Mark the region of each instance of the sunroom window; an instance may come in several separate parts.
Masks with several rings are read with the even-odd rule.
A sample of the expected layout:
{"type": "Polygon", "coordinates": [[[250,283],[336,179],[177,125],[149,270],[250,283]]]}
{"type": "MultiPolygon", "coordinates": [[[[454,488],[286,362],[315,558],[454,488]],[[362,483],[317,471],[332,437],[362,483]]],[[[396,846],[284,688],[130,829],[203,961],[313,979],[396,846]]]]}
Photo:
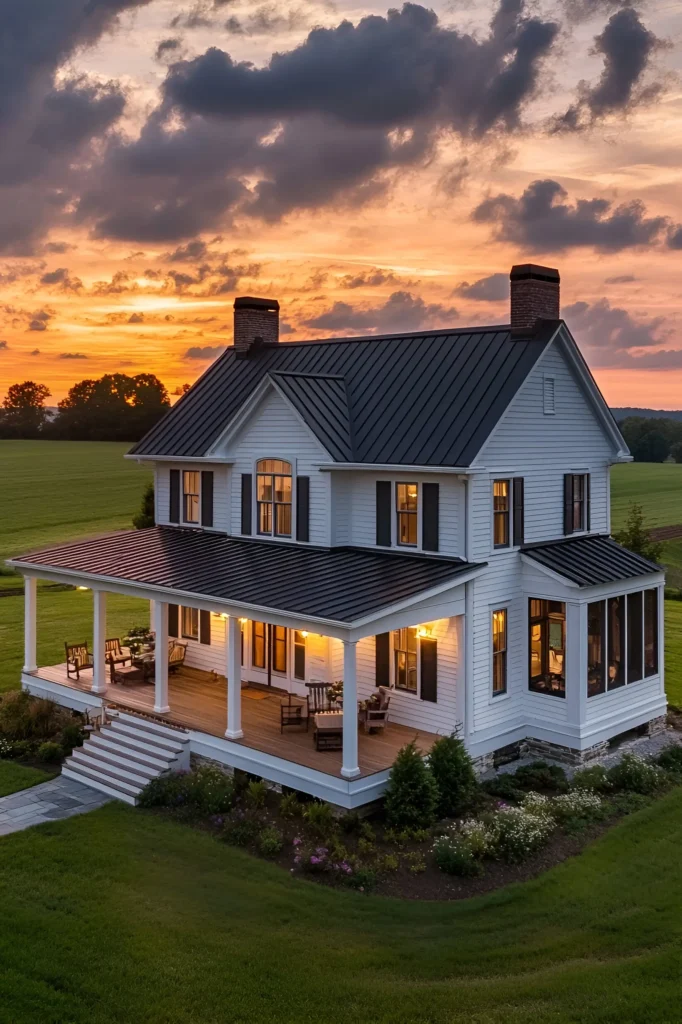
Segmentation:
{"type": "Polygon", "coordinates": [[[565,663],[565,629],[566,623],[565,604],[561,602],[537,599],[529,599],[529,689],[534,692],[565,698],[566,694],[565,663]]]}
{"type": "Polygon", "coordinates": [[[257,462],[257,521],[259,534],[284,537],[290,537],[292,533],[292,468],[289,462],[273,459],[264,459],[257,462]]]}
{"type": "Polygon", "coordinates": [[[588,643],[588,697],[599,695],[657,674],[658,670],[658,593],[656,589],[649,589],[589,603],[587,615],[588,643]]]}

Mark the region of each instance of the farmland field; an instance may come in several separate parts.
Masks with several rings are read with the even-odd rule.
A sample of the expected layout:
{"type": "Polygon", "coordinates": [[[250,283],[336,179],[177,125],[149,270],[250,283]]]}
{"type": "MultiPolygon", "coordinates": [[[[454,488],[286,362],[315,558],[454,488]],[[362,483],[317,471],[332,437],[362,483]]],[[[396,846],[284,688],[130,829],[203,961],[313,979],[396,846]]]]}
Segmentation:
{"type": "Polygon", "coordinates": [[[624,524],[629,506],[635,502],[642,505],[647,525],[651,527],[682,524],[682,464],[670,463],[659,464],[641,463],[630,463],[613,466],[611,472],[611,498],[612,530],[619,530],[624,524]]]}

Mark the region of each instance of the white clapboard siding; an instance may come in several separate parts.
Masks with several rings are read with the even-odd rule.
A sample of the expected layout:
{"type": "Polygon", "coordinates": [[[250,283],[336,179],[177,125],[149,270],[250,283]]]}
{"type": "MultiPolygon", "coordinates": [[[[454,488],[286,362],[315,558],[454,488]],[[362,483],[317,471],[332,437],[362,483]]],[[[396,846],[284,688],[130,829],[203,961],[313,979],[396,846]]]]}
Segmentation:
{"type": "Polygon", "coordinates": [[[330,526],[330,482],[328,473],[320,472],[316,465],[330,461],[330,456],[285,400],[275,390],[269,390],[237,434],[226,447],[224,454],[233,460],[231,495],[231,532],[238,536],[241,531],[241,474],[255,474],[256,461],[263,458],[282,459],[291,463],[296,474],[310,477],[310,544],[329,545],[330,526]]]}
{"type": "MultiPolygon", "coordinates": [[[[183,462],[179,461],[171,466],[167,463],[155,463],[155,496],[156,522],[160,525],[169,525],[170,505],[170,468],[182,471],[194,471],[211,470],[214,474],[213,513],[213,529],[222,532],[230,532],[230,512],[229,469],[224,465],[218,464],[183,462]]],[[[182,509],[182,481],[181,483],[181,511],[182,509]]]]}
{"type": "MultiPolygon", "coordinates": [[[[334,527],[333,544],[349,543],[355,546],[376,546],[376,481],[380,480],[415,483],[421,485],[426,482],[439,483],[439,554],[460,557],[464,555],[464,520],[463,515],[464,485],[452,475],[424,474],[405,472],[380,473],[343,471],[335,474],[333,495],[340,498],[341,507],[333,512],[334,527]]],[[[421,501],[418,516],[418,551],[421,546],[421,501]]],[[[396,516],[394,511],[392,529],[395,544],[396,516]]],[[[395,510],[395,499],[391,504],[395,510]]]]}
{"type": "Polygon", "coordinates": [[[653,700],[661,694],[661,682],[659,674],[636,682],[627,684],[609,692],[588,698],[586,716],[588,724],[596,723],[601,719],[617,713],[626,713],[633,704],[653,700]]]}
{"type": "MultiPolygon", "coordinates": [[[[211,645],[203,644],[198,641],[180,637],[180,642],[188,644],[186,658],[186,666],[210,672],[215,671],[223,677],[226,673],[226,620],[219,615],[211,613],[210,617],[211,627],[211,645]]],[[[182,620],[180,614],[179,624],[182,620]]]]}

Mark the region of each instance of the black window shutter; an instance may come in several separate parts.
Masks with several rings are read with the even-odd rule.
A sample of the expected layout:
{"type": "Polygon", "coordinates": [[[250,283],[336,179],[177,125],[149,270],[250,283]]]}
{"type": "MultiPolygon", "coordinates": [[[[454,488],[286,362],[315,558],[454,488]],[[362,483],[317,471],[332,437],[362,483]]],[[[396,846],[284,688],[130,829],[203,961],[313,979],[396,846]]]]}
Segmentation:
{"type": "Polygon", "coordinates": [[[201,644],[210,645],[211,641],[211,625],[210,612],[206,610],[200,610],[199,615],[199,640],[201,644]]]}
{"type": "Polygon", "coordinates": [[[202,471],[201,476],[201,524],[206,527],[210,527],[214,526],[213,517],[214,485],[214,475],[213,471],[202,471]]]}
{"type": "Polygon", "coordinates": [[[564,474],[564,535],[570,535],[573,531],[573,474],[564,474]]]}
{"type": "Polygon", "coordinates": [[[170,469],[170,475],[169,498],[169,521],[172,523],[180,523],[180,471],[176,469],[170,469]]]}
{"type": "Polygon", "coordinates": [[[421,638],[420,643],[421,675],[421,699],[426,701],[437,702],[437,641],[430,638],[421,638]]]}
{"type": "Polygon", "coordinates": [[[439,551],[439,484],[430,482],[422,484],[422,549],[430,551],[439,551]]]}
{"type": "Polygon", "coordinates": [[[524,541],[524,528],[525,530],[524,517],[525,508],[524,501],[524,478],[513,478],[513,545],[518,546],[523,545],[524,541]]]}
{"type": "Polygon", "coordinates": [[[169,637],[177,638],[179,635],[179,607],[175,604],[168,604],[168,631],[169,637]]]}
{"type": "Polygon", "coordinates": [[[375,646],[376,650],[375,665],[375,678],[376,686],[390,686],[390,635],[389,632],[375,635],[375,646]]]}
{"type": "Polygon", "coordinates": [[[391,503],[392,485],[390,481],[376,481],[376,544],[379,546],[391,546],[391,503]]]}
{"type": "Polygon", "coordinates": [[[252,474],[241,474],[241,535],[252,535],[252,474]]]}
{"type": "Polygon", "coordinates": [[[309,542],[309,510],[310,480],[308,476],[297,476],[296,481],[296,541],[309,542]]]}
{"type": "Polygon", "coordinates": [[[585,528],[588,533],[591,529],[591,475],[586,473],[585,482],[585,528]]]}

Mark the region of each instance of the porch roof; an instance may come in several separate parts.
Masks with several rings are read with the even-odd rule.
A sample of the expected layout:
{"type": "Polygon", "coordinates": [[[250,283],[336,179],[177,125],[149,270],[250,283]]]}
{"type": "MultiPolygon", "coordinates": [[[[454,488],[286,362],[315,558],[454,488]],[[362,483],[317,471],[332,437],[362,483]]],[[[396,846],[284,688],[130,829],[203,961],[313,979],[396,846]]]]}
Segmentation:
{"type": "Polygon", "coordinates": [[[158,526],[144,530],[121,532],[36,552],[9,561],[20,570],[45,570],[93,582],[112,583],[117,581],[168,592],[168,599],[182,603],[180,596],[293,614],[346,626],[400,604],[409,604],[431,592],[439,592],[484,566],[453,558],[345,547],[326,548],[302,546],[292,543],[236,538],[222,534],[183,528],[158,526]]]}
{"type": "Polygon", "coordinates": [[[626,549],[606,535],[571,537],[551,542],[522,547],[523,555],[578,587],[589,587],[663,572],[662,567],[626,549]]]}

